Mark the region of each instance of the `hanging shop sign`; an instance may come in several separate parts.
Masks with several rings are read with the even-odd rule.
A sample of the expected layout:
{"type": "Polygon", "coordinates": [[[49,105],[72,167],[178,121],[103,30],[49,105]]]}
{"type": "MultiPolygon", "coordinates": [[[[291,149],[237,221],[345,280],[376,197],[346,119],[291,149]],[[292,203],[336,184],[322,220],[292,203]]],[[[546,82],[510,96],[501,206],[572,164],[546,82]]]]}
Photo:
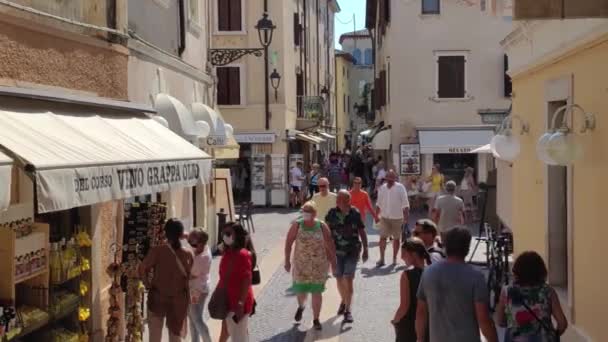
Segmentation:
{"type": "Polygon", "coordinates": [[[235,140],[239,143],[255,143],[253,144],[260,143],[270,143],[268,144],[274,143],[276,139],[276,135],[273,133],[251,133],[247,134],[246,133],[242,134],[234,134],[235,140]]]}
{"type": "Polygon", "coordinates": [[[127,165],[103,165],[92,167],[36,171],[36,180],[38,199],[38,211],[41,213],[60,210],[94,204],[111,200],[163,192],[208,182],[211,168],[211,160],[200,159],[202,160],[189,160],[127,165]]]}
{"type": "Polygon", "coordinates": [[[227,137],[225,136],[210,136],[205,139],[207,147],[208,146],[215,146],[213,147],[225,146],[227,143],[227,137]]]}
{"type": "Polygon", "coordinates": [[[411,175],[421,175],[421,168],[420,145],[418,144],[400,144],[400,174],[404,176],[411,175]]]}

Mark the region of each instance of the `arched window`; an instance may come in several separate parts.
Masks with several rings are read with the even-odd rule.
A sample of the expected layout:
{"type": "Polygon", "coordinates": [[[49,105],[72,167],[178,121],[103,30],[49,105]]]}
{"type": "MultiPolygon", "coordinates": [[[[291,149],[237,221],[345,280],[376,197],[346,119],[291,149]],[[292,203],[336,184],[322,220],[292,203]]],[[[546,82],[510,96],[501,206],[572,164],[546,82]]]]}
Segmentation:
{"type": "Polygon", "coordinates": [[[364,64],[367,65],[371,65],[373,64],[372,57],[372,49],[370,48],[366,48],[364,54],[364,64]]]}
{"type": "Polygon", "coordinates": [[[360,64],[362,63],[362,59],[361,50],[359,49],[355,49],[353,52],[353,57],[355,61],[354,65],[355,64],[360,64]]]}

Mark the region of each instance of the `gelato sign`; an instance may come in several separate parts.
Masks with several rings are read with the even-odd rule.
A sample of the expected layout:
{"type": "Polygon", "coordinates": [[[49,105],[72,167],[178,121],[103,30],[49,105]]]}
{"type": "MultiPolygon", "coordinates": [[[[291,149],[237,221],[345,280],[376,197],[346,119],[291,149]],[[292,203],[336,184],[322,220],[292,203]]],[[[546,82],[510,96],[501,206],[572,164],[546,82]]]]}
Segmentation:
{"type": "Polygon", "coordinates": [[[36,173],[36,183],[38,199],[38,212],[41,213],[61,210],[114,200],[163,192],[185,187],[192,187],[199,183],[206,183],[209,178],[212,160],[202,159],[200,160],[192,160],[126,165],[103,165],[99,166],[69,169],[43,170],[36,173]]]}

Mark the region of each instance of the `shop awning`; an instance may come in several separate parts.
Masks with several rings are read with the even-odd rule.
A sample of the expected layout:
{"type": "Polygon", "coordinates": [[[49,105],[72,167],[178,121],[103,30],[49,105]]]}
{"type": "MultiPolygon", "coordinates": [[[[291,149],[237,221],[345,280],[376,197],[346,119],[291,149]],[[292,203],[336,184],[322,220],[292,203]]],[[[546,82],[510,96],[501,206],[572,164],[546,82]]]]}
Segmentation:
{"type": "Polygon", "coordinates": [[[40,112],[24,112],[0,111],[0,144],[19,158],[18,164],[23,165],[27,172],[33,173],[36,184],[38,213],[42,213],[67,209],[106,201],[162,192],[209,182],[211,161],[208,155],[159,123],[145,115],[107,115],[40,112]]]}
{"type": "Polygon", "coordinates": [[[312,136],[314,135],[307,134],[301,133],[303,134],[296,134],[296,138],[313,144],[319,144],[326,141],[325,139],[318,137],[312,136]]]}
{"type": "Polygon", "coordinates": [[[318,132],[319,135],[327,139],[336,139],[336,136],[325,132],[318,132]]]}
{"type": "Polygon", "coordinates": [[[13,160],[4,154],[0,152],[0,211],[4,210],[9,207],[10,202],[10,198],[12,175],[11,171],[12,167],[13,160]]]}
{"type": "Polygon", "coordinates": [[[442,154],[469,153],[474,150],[489,143],[494,133],[493,129],[485,128],[468,128],[423,129],[419,129],[419,137],[422,154],[442,154]]]}
{"type": "Polygon", "coordinates": [[[371,143],[372,147],[372,149],[377,150],[388,150],[390,149],[391,141],[391,129],[386,129],[377,133],[373,138],[371,143]]]}
{"type": "Polygon", "coordinates": [[[227,138],[226,145],[213,149],[213,155],[214,159],[238,159],[240,155],[239,150],[240,152],[240,145],[236,141],[233,135],[227,132],[227,138]]]}
{"type": "Polygon", "coordinates": [[[483,153],[488,154],[492,153],[491,147],[490,144],[485,144],[487,145],[484,145],[471,151],[470,153],[476,154],[479,153],[483,153]]]}

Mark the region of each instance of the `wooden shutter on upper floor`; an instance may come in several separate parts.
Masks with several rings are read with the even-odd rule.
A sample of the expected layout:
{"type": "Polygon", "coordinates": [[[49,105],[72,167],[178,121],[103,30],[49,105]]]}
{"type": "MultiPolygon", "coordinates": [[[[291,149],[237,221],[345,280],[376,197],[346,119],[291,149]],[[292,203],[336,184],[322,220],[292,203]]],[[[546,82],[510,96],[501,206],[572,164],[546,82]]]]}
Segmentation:
{"type": "Polygon", "coordinates": [[[228,97],[229,99],[229,85],[228,68],[223,67],[219,67],[215,70],[218,78],[217,91],[217,103],[220,105],[224,105],[229,104],[228,97]]]}
{"type": "Polygon", "coordinates": [[[294,31],[294,45],[296,46],[300,46],[301,36],[301,27],[299,17],[299,13],[294,13],[293,19],[294,31]]]}
{"type": "Polygon", "coordinates": [[[387,92],[386,91],[387,87],[386,86],[386,72],[387,71],[383,70],[379,72],[379,88],[380,92],[379,97],[379,107],[382,107],[386,105],[387,92]]]}
{"type": "Polygon", "coordinates": [[[229,70],[229,100],[231,105],[241,105],[240,82],[240,67],[230,67],[229,70]]]}
{"type": "Polygon", "coordinates": [[[230,3],[230,25],[231,31],[241,31],[242,29],[242,10],[241,5],[242,7],[241,1],[243,0],[223,0],[225,1],[229,1],[230,3]]]}
{"type": "Polygon", "coordinates": [[[385,8],[385,19],[388,24],[391,20],[391,1],[393,0],[384,0],[386,1],[385,8]]]}
{"type": "Polygon", "coordinates": [[[240,67],[218,67],[216,70],[218,81],[217,103],[220,105],[241,105],[240,82],[240,67]]]}
{"type": "Polygon", "coordinates": [[[465,83],[465,65],[466,61],[464,56],[440,56],[437,61],[438,65],[438,98],[463,98],[466,96],[465,83]]]}
{"type": "Polygon", "coordinates": [[[518,0],[514,0],[514,20],[521,20],[548,19],[577,18],[603,18],[608,17],[608,0],[518,0]]]}
{"type": "Polygon", "coordinates": [[[218,12],[218,30],[221,31],[229,31],[230,29],[230,1],[228,0],[217,0],[218,12]]]}
{"type": "Polygon", "coordinates": [[[507,97],[511,97],[512,91],[512,82],[511,78],[508,74],[509,64],[508,57],[505,53],[504,58],[504,96],[507,97]]]}

